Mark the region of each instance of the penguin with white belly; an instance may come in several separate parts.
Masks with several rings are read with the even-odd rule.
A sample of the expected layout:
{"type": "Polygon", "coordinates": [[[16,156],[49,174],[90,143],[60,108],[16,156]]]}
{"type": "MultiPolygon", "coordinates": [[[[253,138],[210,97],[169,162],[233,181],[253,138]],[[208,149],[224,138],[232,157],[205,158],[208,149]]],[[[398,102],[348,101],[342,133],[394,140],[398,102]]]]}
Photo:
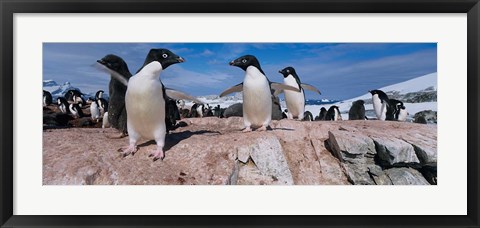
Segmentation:
{"type": "Polygon", "coordinates": [[[138,149],[137,144],[141,138],[148,140],[155,139],[157,147],[150,155],[155,160],[164,158],[164,153],[163,148],[165,143],[166,127],[165,119],[166,113],[166,102],[167,96],[176,99],[186,99],[201,103],[201,102],[194,98],[181,92],[165,88],[160,79],[160,73],[168,67],[174,64],[184,62],[184,59],[167,49],[151,49],[148,54],[142,67],[138,72],[127,80],[116,72],[109,68],[111,76],[123,83],[127,83],[127,90],[125,96],[125,105],[127,113],[127,125],[129,140],[129,146],[119,150],[125,156],[135,153],[138,149]]]}
{"type": "Polygon", "coordinates": [[[72,114],[74,118],[80,118],[84,117],[84,115],[82,109],[79,104],[73,103],[69,105],[69,110],[71,114],[72,114]]]}
{"type": "Polygon", "coordinates": [[[300,92],[290,91],[284,91],[285,95],[285,100],[287,107],[289,111],[287,115],[287,119],[292,119],[296,118],[299,120],[303,120],[305,109],[305,97],[304,88],[315,92],[321,94],[319,90],[313,86],[308,84],[302,83],[301,82],[298,75],[293,67],[287,67],[279,71],[284,77],[284,84],[290,86],[300,89],[300,92]]]}
{"type": "Polygon", "coordinates": [[[325,116],[325,120],[330,121],[337,121],[342,120],[342,117],[338,106],[332,105],[328,110],[325,116]]]}
{"type": "Polygon", "coordinates": [[[63,114],[66,114],[70,112],[69,108],[69,104],[67,100],[63,97],[58,97],[57,100],[57,104],[60,110],[63,114]]]}
{"type": "Polygon", "coordinates": [[[261,68],[259,62],[255,56],[251,55],[245,55],[234,60],[229,63],[232,66],[238,67],[245,71],[243,83],[238,84],[226,90],[220,94],[220,98],[230,93],[243,91],[243,118],[245,127],[242,132],[247,132],[252,131],[252,128],[256,128],[260,131],[265,131],[271,122],[272,116],[272,90],[275,90],[274,94],[282,90],[290,90],[300,92],[299,89],[291,86],[270,82],[261,68]]]}
{"type": "Polygon", "coordinates": [[[379,90],[372,90],[368,92],[370,92],[372,96],[372,100],[373,106],[377,119],[382,121],[386,120],[387,114],[387,108],[390,106],[388,97],[383,91],[379,90]]]}
{"type": "Polygon", "coordinates": [[[407,110],[406,112],[406,108],[403,103],[404,102],[394,99],[389,99],[389,106],[387,110],[386,119],[387,120],[401,121],[405,121],[408,114],[407,110]]]}

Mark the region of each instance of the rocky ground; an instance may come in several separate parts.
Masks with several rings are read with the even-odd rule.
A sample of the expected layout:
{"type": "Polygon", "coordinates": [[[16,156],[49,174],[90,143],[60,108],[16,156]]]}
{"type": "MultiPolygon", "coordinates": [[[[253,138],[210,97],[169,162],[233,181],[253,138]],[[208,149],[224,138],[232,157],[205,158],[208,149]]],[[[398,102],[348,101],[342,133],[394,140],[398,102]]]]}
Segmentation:
{"type": "Polygon", "coordinates": [[[182,185],[260,185],[264,184],[281,185],[285,184],[308,185],[390,184],[398,185],[421,184],[436,184],[437,134],[436,125],[378,121],[303,122],[291,120],[272,121],[272,131],[242,133],[243,122],[241,117],[220,118],[209,117],[184,119],[183,126],[170,133],[166,139],[166,159],[155,161],[148,157],[150,151],[156,149],[153,141],[141,142],[139,151],[133,156],[122,157],[117,150],[128,144],[128,138],[112,139],[117,133],[115,129],[84,128],[45,129],[43,136],[43,184],[48,185],[182,185]]]}

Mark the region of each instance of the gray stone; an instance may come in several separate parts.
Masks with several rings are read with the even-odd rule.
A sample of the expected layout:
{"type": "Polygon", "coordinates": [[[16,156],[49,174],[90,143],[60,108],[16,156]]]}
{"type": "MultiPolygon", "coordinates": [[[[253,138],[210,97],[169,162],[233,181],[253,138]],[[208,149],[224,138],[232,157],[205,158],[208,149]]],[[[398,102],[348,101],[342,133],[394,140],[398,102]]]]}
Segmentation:
{"type": "Polygon", "coordinates": [[[393,185],[429,185],[428,181],[427,181],[419,171],[415,170],[416,169],[401,167],[403,168],[395,168],[384,170],[384,171],[389,177],[392,181],[393,185]]]}
{"type": "Polygon", "coordinates": [[[370,175],[370,176],[374,181],[376,185],[391,185],[393,184],[389,177],[385,173],[381,168],[381,167],[376,165],[372,165],[368,167],[368,172],[370,175]]]}
{"type": "Polygon", "coordinates": [[[264,137],[258,138],[256,142],[246,145],[237,148],[237,152],[244,161],[247,153],[263,176],[268,176],[273,177],[278,180],[278,184],[285,184],[289,185],[293,184],[293,178],[285,157],[281,146],[279,141],[275,136],[271,136],[265,135],[264,137]]]}
{"type": "Polygon", "coordinates": [[[429,110],[426,110],[422,111],[415,113],[413,118],[415,123],[419,123],[428,124],[426,123],[432,124],[436,124],[437,122],[437,112],[435,111],[429,110]]]}
{"type": "Polygon", "coordinates": [[[352,162],[356,159],[363,158],[367,154],[376,154],[375,148],[375,144],[373,143],[372,139],[365,135],[358,133],[354,133],[347,131],[337,130],[329,131],[329,136],[328,140],[329,144],[335,155],[339,160],[343,161],[347,160],[352,162]]]}
{"type": "Polygon", "coordinates": [[[375,183],[369,175],[367,166],[364,165],[366,164],[358,164],[344,163],[343,165],[349,181],[350,182],[355,185],[375,185],[375,183]]]}
{"type": "Polygon", "coordinates": [[[419,165],[419,160],[417,157],[413,146],[406,142],[395,138],[388,138],[372,137],[378,154],[378,156],[381,160],[382,165],[392,166],[399,165],[407,164],[412,165],[419,165]]]}
{"type": "Polygon", "coordinates": [[[243,104],[241,103],[235,103],[237,104],[230,105],[224,112],[224,116],[227,118],[233,116],[237,116],[242,117],[243,115],[243,104]]]}

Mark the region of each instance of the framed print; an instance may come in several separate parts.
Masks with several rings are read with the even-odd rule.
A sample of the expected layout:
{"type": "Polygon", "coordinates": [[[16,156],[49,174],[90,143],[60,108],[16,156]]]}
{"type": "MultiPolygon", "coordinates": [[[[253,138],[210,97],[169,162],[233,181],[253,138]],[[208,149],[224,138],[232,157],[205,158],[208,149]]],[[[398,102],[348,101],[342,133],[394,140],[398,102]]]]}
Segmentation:
{"type": "Polygon", "coordinates": [[[478,34],[479,1],[345,1],[336,3],[325,1],[282,2],[260,1],[149,1],[145,2],[123,1],[74,2],[46,1],[1,1],[2,84],[1,224],[6,227],[29,226],[284,226],[292,227],[313,226],[429,226],[478,227],[478,34]],[[43,92],[40,116],[40,87],[43,92]]]}

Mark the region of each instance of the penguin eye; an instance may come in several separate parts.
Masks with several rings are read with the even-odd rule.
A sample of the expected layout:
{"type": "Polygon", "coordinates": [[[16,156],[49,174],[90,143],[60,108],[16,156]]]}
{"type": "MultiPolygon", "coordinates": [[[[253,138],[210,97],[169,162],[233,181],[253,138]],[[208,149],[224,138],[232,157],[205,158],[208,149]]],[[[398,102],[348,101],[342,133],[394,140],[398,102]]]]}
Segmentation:
{"type": "Polygon", "coordinates": [[[244,59],[243,58],[242,63],[246,63],[247,61],[248,60],[244,59]]]}
{"type": "Polygon", "coordinates": [[[163,58],[167,58],[168,56],[169,55],[165,53],[163,54],[162,55],[163,58]]]}

